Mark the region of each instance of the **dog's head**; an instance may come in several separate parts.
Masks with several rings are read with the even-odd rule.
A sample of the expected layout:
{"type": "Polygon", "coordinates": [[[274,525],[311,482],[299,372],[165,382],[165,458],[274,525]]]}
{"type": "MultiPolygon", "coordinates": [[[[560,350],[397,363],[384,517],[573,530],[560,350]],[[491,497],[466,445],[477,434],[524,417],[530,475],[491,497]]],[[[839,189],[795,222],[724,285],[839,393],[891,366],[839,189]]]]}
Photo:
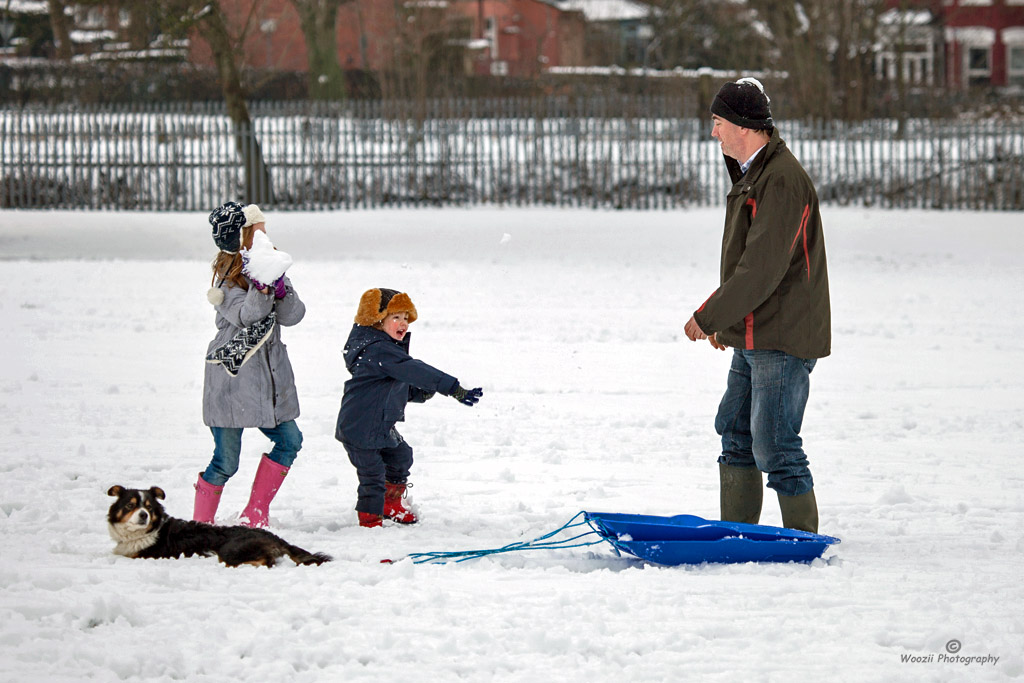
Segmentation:
{"type": "Polygon", "coordinates": [[[166,516],[163,506],[159,501],[165,498],[164,491],[158,487],[152,487],[147,490],[129,489],[116,484],[107,491],[108,495],[117,498],[110,507],[108,513],[108,524],[111,537],[120,544],[137,542],[150,535],[155,535],[166,516]]]}

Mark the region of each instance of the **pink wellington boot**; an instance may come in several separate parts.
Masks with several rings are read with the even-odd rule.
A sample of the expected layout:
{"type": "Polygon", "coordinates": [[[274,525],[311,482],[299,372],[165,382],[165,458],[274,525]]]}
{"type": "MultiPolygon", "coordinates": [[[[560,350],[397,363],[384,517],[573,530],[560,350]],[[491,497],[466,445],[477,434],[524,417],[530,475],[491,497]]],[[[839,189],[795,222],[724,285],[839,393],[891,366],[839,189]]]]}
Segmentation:
{"type": "Polygon", "coordinates": [[[269,506],[276,495],[290,468],[279,464],[269,459],[268,454],[263,454],[261,458],[253,484],[250,499],[240,518],[241,525],[254,528],[264,528],[268,526],[269,520],[269,506]]]}
{"type": "Polygon", "coordinates": [[[194,505],[193,520],[210,524],[214,524],[215,515],[219,505],[224,486],[215,486],[205,481],[200,473],[198,480],[194,487],[196,490],[194,505]]]}

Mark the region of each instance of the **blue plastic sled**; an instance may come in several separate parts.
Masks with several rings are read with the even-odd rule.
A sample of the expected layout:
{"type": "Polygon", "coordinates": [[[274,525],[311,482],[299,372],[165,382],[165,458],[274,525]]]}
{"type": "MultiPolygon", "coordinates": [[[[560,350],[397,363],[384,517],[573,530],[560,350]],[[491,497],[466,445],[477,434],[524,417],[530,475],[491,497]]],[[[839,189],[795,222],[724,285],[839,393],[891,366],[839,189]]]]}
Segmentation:
{"type": "Polygon", "coordinates": [[[797,530],[760,525],[708,520],[692,515],[680,515],[669,517],[629,514],[585,512],[585,518],[592,528],[617,550],[650,562],[665,565],[712,563],[773,562],[808,562],[821,556],[829,545],[841,543],[840,539],[797,530]]]}

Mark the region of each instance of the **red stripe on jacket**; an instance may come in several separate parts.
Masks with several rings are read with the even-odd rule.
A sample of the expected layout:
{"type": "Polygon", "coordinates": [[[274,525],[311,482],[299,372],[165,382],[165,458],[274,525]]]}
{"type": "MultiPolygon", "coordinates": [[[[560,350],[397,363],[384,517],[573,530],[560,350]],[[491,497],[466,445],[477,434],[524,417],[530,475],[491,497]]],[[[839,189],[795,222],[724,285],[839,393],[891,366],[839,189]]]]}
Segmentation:
{"type": "MultiPolygon", "coordinates": [[[[754,320],[753,311],[744,317],[745,335],[745,348],[752,351],[754,347],[754,320]]],[[[751,207],[751,219],[756,218],[757,208],[757,203],[755,198],[751,197],[746,200],[746,205],[751,207]]]]}
{"type": "Polygon", "coordinates": [[[803,248],[808,280],[810,280],[810,271],[809,254],[807,240],[807,224],[809,220],[809,204],[806,205],[802,215],[800,225],[792,243],[790,249],[791,253],[802,235],[803,248]]]}
{"type": "Polygon", "coordinates": [[[697,310],[696,312],[698,313],[702,311],[705,307],[707,303],[714,295],[718,291],[717,289],[704,301],[697,310]]]}

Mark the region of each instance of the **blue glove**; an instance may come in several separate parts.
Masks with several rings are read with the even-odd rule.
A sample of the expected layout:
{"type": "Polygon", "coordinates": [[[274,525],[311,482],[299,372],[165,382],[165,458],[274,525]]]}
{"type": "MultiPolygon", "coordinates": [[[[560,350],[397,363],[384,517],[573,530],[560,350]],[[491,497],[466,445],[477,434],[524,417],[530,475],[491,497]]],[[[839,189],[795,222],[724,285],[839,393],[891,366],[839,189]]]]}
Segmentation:
{"type": "Polygon", "coordinates": [[[467,390],[456,384],[456,388],[452,391],[451,396],[461,403],[470,407],[475,406],[483,395],[482,388],[476,388],[467,390]]]}
{"type": "Polygon", "coordinates": [[[276,299],[283,299],[287,294],[287,290],[284,281],[284,276],[279,277],[273,284],[274,290],[274,295],[276,299]]]}

